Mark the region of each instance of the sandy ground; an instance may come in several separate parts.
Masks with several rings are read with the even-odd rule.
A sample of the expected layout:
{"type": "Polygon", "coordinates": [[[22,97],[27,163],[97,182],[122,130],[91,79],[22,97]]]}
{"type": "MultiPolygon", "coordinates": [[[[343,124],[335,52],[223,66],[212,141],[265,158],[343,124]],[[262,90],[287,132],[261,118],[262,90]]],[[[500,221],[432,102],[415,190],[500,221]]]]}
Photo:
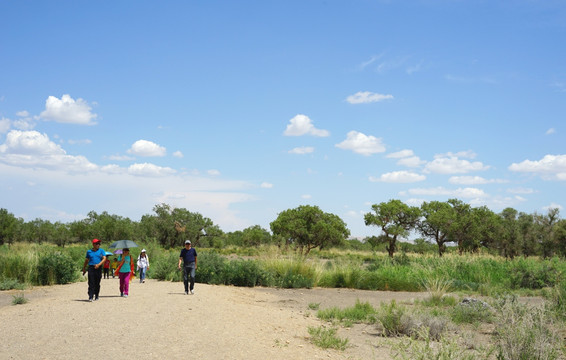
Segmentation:
{"type": "Polygon", "coordinates": [[[358,299],[378,307],[381,301],[410,301],[427,295],[422,293],[366,291],[343,289],[300,289],[244,288],[195,284],[195,295],[184,295],[183,283],[176,283],[148,280],[143,284],[132,281],[129,298],[120,298],[118,288],[118,279],[102,279],[100,301],[87,302],[87,286],[85,282],[25,290],[24,295],[30,302],[20,305],[12,305],[12,300],[23,292],[14,290],[0,292],[0,359],[70,359],[102,357],[109,359],[175,359],[188,356],[199,359],[390,359],[389,350],[373,325],[356,325],[352,328],[339,328],[338,336],[349,339],[350,345],[345,351],[321,349],[309,342],[308,326],[329,325],[317,319],[315,310],[309,310],[309,304],[320,303],[320,309],[336,306],[343,308],[353,306],[358,299]]]}

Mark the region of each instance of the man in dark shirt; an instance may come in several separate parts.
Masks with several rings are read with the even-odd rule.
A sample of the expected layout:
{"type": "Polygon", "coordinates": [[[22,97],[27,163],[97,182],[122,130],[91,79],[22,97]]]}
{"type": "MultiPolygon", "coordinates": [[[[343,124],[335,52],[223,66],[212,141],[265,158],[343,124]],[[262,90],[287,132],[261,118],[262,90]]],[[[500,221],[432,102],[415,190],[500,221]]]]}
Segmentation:
{"type": "Polygon", "coordinates": [[[186,239],[185,244],[185,248],[181,250],[180,256],[178,264],[178,269],[181,270],[181,263],[184,262],[184,277],[183,275],[184,282],[185,294],[188,295],[190,290],[190,294],[194,294],[195,271],[197,270],[197,253],[195,249],[191,247],[191,241],[186,239]],[[190,281],[190,287],[188,286],[190,281]]]}

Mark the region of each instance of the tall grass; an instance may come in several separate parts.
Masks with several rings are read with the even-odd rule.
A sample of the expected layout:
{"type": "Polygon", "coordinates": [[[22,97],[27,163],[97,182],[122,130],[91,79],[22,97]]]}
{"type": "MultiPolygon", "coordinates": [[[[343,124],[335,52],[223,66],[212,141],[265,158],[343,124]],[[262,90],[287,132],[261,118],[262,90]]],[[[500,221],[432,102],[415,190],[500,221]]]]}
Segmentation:
{"type": "MultiPolygon", "coordinates": [[[[429,291],[432,297],[441,297],[445,291],[463,291],[491,295],[518,290],[536,291],[559,284],[566,273],[566,262],[556,259],[543,260],[532,258],[510,260],[488,255],[466,255],[446,254],[440,258],[434,255],[399,254],[391,259],[387,254],[348,250],[313,250],[307,258],[274,246],[267,246],[248,250],[239,248],[213,249],[197,249],[198,259],[197,282],[215,284],[231,284],[241,286],[264,286],[288,288],[304,288],[317,287],[401,291],[429,291]]],[[[67,257],[72,264],[71,269],[81,269],[85,254],[91,244],[75,245],[59,248],[52,245],[14,244],[0,246],[0,284],[22,284],[35,285],[40,284],[38,270],[43,255],[59,253],[67,257]]],[[[150,261],[149,278],[170,281],[182,281],[182,273],[177,268],[180,249],[166,250],[155,244],[139,244],[146,247],[150,261]]],[[[142,248],[132,248],[132,255],[136,258],[142,248]]]]}

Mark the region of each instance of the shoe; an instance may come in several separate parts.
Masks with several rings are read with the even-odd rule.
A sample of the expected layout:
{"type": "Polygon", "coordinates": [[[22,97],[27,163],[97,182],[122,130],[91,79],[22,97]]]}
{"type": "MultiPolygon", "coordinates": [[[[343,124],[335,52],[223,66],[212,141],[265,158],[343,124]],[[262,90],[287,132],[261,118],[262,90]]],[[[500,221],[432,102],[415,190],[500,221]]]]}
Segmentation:
{"type": "Polygon", "coordinates": [[[143,280],[142,283],[145,283],[145,280],[143,280]]]}
{"type": "Polygon", "coordinates": [[[122,296],[125,298],[126,298],[129,296],[127,295],[122,296]]]}
{"type": "Polygon", "coordinates": [[[190,293],[187,291],[185,291],[185,295],[188,295],[190,293]]]}
{"type": "Polygon", "coordinates": [[[190,290],[190,294],[193,295],[194,295],[194,290],[190,290]]]}
{"type": "Polygon", "coordinates": [[[94,301],[98,301],[99,299],[99,298],[97,295],[94,299],[94,301]]]}
{"type": "Polygon", "coordinates": [[[122,291],[120,294],[120,297],[123,297],[124,295],[122,291]]]}
{"type": "Polygon", "coordinates": [[[91,302],[93,301],[93,298],[91,297],[90,296],[88,301],[91,302]]]}

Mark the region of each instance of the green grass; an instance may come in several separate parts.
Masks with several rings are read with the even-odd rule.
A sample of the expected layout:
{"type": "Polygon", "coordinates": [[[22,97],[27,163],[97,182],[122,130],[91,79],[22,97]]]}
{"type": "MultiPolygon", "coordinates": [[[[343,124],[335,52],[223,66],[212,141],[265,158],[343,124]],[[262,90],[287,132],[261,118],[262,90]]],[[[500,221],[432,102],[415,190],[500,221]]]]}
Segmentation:
{"type": "Polygon", "coordinates": [[[28,301],[27,297],[26,299],[23,293],[20,295],[13,295],[13,299],[12,304],[15,305],[26,304],[28,301]]]}
{"type": "Polygon", "coordinates": [[[342,339],[336,336],[337,330],[336,328],[312,327],[308,327],[308,331],[311,337],[310,340],[312,343],[324,349],[330,348],[344,351],[348,345],[349,339],[342,339]]]}

